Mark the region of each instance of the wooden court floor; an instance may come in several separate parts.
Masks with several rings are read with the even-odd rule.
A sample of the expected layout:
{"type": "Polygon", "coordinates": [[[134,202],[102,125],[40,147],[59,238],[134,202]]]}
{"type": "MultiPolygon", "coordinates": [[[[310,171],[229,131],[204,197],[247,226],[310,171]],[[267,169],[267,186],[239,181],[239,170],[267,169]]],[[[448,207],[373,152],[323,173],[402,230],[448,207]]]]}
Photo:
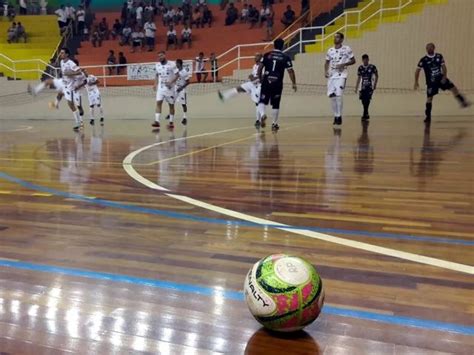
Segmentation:
{"type": "Polygon", "coordinates": [[[362,125],[358,118],[348,118],[340,130],[334,130],[329,119],[281,119],[281,130],[275,135],[268,129],[257,132],[249,120],[231,118],[191,120],[186,130],[178,123],[174,131],[151,132],[148,120],[107,121],[104,128],[86,126],[82,133],[73,133],[71,121],[0,120],[0,354],[9,354],[377,354],[473,354],[474,344],[474,222],[473,193],[474,157],[472,117],[438,117],[426,128],[419,117],[397,117],[373,118],[369,125],[362,125]],[[281,252],[303,256],[313,263],[323,278],[327,298],[321,317],[303,332],[293,336],[279,337],[262,330],[247,310],[241,293],[244,277],[251,265],[268,254],[281,252]]]}

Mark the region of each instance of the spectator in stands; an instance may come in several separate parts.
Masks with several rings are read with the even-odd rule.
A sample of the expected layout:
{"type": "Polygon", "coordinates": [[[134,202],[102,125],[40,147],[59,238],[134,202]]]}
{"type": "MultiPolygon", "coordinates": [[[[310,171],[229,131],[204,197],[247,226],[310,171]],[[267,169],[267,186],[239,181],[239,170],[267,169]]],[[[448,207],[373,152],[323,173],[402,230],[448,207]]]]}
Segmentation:
{"type": "Polygon", "coordinates": [[[67,25],[74,22],[75,18],[75,10],[69,2],[65,8],[65,11],[67,19],[67,25]]]}
{"type": "Polygon", "coordinates": [[[114,24],[113,24],[111,33],[112,37],[114,40],[118,37],[119,37],[122,31],[122,26],[119,20],[120,19],[116,19],[114,24]]]}
{"type": "Polygon", "coordinates": [[[168,28],[167,35],[166,50],[168,50],[170,45],[174,45],[174,48],[177,49],[177,45],[178,43],[176,29],[175,31],[173,24],[169,25],[169,30],[168,28]]]}
{"type": "Polygon", "coordinates": [[[168,26],[172,24],[173,24],[175,14],[175,10],[170,6],[164,14],[163,17],[163,22],[164,26],[168,26]]]}
{"type": "Polygon", "coordinates": [[[268,19],[267,18],[268,11],[266,6],[262,5],[259,13],[260,19],[260,27],[262,27],[264,22],[268,19]]]}
{"type": "Polygon", "coordinates": [[[230,4],[226,12],[226,16],[225,23],[226,26],[229,26],[235,23],[235,22],[238,18],[238,12],[233,3],[230,3],[230,4]]]}
{"type": "Polygon", "coordinates": [[[155,23],[150,19],[145,23],[144,28],[145,31],[146,43],[148,47],[148,51],[150,52],[154,50],[155,46],[155,41],[156,31],[157,29],[155,23]]]}
{"type": "Polygon", "coordinates": [[[132,43],[132,47],[131,52],[134,53],[139,47],[143,47],[144,45],[144,35],[142,31],[141,33],[139,26],[137,25],[131,35],[132,43]]]}
{"type": "Polygon", "coordinates": [[[97,26],[96,25],[94,29],[92,32],[91,40],[93,47],[101,47],[102,45],[103,37],[101,36],[97,26]]]}
{"type": "Polygon", "coordinates": [[[204,53],[200,52],[198,56],[195,60],[196,64],[195,70],[196,76],[198,83],[205,82],[206,82],[208,75],[207,71],[206,73],[205,62],[207,61],[204,57],[204,53]]]}
{"type": "Polygon", "coordinates": [[[127,2],[124,2],[121,11],[121,19],[122,23],[123,23],[127,22],[128,18],[128,6],[127,2]]]}
{"type": "Polygon", "coordinates": [[[18,42],[20,38],[23,38],[25,44],[27,41],[27,36],[25,28],[20,21],[19,23],[18,21],[16,28],[16,39],[18,42]]]}
{"type": "Polygon", "coordinates": [[[77,25],[77,33],[81,36],[81,40],[82,40],[84,32],[85,24],[85,16],[86,14],[83,6],[81,5],[80,5],[76,13],[77,25]]]}
{"type": "Polygon", "coordinates": [[[247,23],[248,21],[249,12],[248,5],[246,2],[241,10],[240,19],[241,24],[242,23],[247,23]]]}
{"type": "Polygon", "coordinates": [[[127,61],[126,57],[125,57],[123,52],[119,52],[118,63],[121,65],[117,66],[117,75],[119,75],[123,72],[126,71],[126,67],[127,61]]]}
{"type": "Polygon", "coordinates": [[[250,23],[250,28],[254,28],[257,23],[258,23],[259,19],[259,13],[257,9],[251,4],[249,4],[248,22],[250,23]]]}
{"type": "Polygon", "coordinates": [[[20,15],[26,15],[27,13],[27,7],[26,0],[19,0],[20,15]]]}
{"type": "Polygon", "coordinates": [[[201,13],[197,7],[192,15],[191,28],[193,24],[194,25],[198,28],[201,26],[202,28],[202,20],[201,13]]]}
{"type": "Polygon", "coordinates": [[[164,4],[164,0],[156,0],[155,9],[155,14],[158,15],[163,14],[164,12],[165,5],[164,4]]]}
{"type": "Polygon", "coordinates": [[[61,5],[59,9],[55,11],[56,16],[57,14],[58,20],[58,25],[61,32],[62,33],[67,25],[67,16],[64,5],[61,5]]]}
{"type": "Polygon", "coordinates": [[[181,7],[178,7],[174,15],[174,19],[173,20],[175,25],[179,25],[179,23],[183,21],[184,17],[184,13],[181,7]]]}
{"type": "Polygon", "coordinates": [[[110,35],[109,28],[106,18],[104,17],[100,23],[99,22],[98,29],[99,33],[102,38],[103,39],[108,40],[110,35]]]}
{"type": "Polygon", "coordinates": [[[131,44],[130,43],[131,38],[132,30],[129,24],[127,23],[122,30],[121,39],[119,44],[122,46],[127,45],[131,44]]]}
{"type": "Polygon", "coordinates": [[[191,48],[192,40],[192,31],[188,24],[185,24],[185,25],[181,32],[181,48],[183,47],[184,43],[186,43],[188,44],[188,48],[191,48]]]}
{"type": "Polygon", "coordinates": [[[219,81],[218,80],[218,65],[217,58],[214,52],[210,54],[211,72],[212,80],[215,82],[219,81]]]}
{"type": "Polygon", "coordinates": [[[7,29],[7,42],[9,43],[16,42],[17,40],[17,32],[16,28],[17,26],[16,22],[12,22],[11,26],[7,29]]]}
{"type": "Polygon", "coordinates": [[[150,21],[154,22],[154,16],[155,10],[154,6],[150,3],[148,3],[146,7],[145,5],[144,12],[144,21],[146,22],[150,21]]]}
{"type": "Polygon", "coordinates": [[[266,39],[267,41],[271,41],[273,36],[273,32],[274,18],[275,14],[272,6],[271,4],[267,6],[266,11],[266,39]]]}
{"type": "Polygon", "coordinates": [[[212,24],[213,20],[213,16],[212,11],[207,7],[209,6],[205,5],[202,8],[202,18],[201,22],[203,28],[205,24],[208,24],[209,29],[210,28],[212,24]]]}
{"type": "Polygon", "coordinates": [[[115,70],[115,66],[117,63],[117,62],[114,51],[113,50],[109,50],[109,55],[107,59],[107,65],[109,65],[108,69],[109,73],[109,75],[113,75],[113,73],[115,70]]]}
{"type": "Polygon", "coordinates": [[[134,0],[127,0],[127,7],[128,11],[131,11],[134,5],[134,0]]]}
{"type": "Polygon", "coordinates": [[[308,11],[310,7],[309,0],[301,0],[301,15],[302,15],[307,11],[308,11]]]}
{"type": "Polygon", "coordinates": [[[137,23],[140,27],[143,26],[143,11],[144,11],[143,7],[143,3],[141,1],[136,8],[135,10],[136,16],[136,21],[137,23]]]}
{"type": "Polygon", "coordinates": [[[291,5],[288,5],[282,17],[281,22],[285,27],[286,28],[288,27],[295,21],[296,17],[295,11],[292,10],[291,5]]]}

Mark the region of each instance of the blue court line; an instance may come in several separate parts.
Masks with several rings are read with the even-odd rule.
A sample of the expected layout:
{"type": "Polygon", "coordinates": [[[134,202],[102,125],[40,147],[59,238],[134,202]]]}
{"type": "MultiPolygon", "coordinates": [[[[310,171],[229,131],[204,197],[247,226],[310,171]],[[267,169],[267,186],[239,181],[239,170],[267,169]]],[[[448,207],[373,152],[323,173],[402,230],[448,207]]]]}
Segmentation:
{"type": "MultiPolygon", "coordinates": [[[[81,269],[30,263],[18,261],[0,260],[0,267],[4,267],[38,272],[53,273],[98,280],[127,283],[140,286],[158,288],[183,293],[188,293],[209,296],[218,296],[230,300],[244,301],[244,297],[242,292],[217,288],[152,279],[143,278],[132,276],[93,271],[81,269]]],[[[335,306],[326,305],[322,308],[324,314],[361,319],[371,321],[387,323],[395,325],[414,327],[432,330],[459,333],[465,335],[474,335],[474,327],[466,325],[451,323],[401,316],[349,309],[335,306]]]]}
{"type": "MultiPolygon", "coordinates": [[[[0,171],[0,178],[20,185],[26,188],[43,192],[66,198],[108,207],[123,209],[134,212],[158,215],[164,216],[169,218],[224,225],[232,224],[241,226],[256,227],[281,228],[281,226],[272,224],[266,225],[243,221],[206,217],[202,217],[189,214],[165,210],[155,209],[92,197],[70,193],[47,187],[34,184],[0,171]]],[[[407,235],[391,233],[350,230],[328,228],[297,226],[287,226],[286,229],[303,230],[309,230],[322,233],[350,235],[371,238],[380,238],[417,241],[459,245],[474,246],[474,240],[442,238],[444,237],[425,236],[407,235]]]]}

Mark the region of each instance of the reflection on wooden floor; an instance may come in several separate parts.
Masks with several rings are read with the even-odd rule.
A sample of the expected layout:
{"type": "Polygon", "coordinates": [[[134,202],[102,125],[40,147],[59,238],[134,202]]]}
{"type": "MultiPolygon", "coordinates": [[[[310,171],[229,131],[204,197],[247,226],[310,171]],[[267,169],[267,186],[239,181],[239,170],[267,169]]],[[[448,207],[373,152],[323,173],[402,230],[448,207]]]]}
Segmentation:
{"type": "Polygon", "coordinates": [[[363,125],[356,119],[346,121],[341,129],[333,129],[329,121],[304,119],[282,120],[282,130],[274,135],[269,130],[256,132],[250,121],[230,119],[191,121],[187,129],[179,126],[173,131],[149,132],[149,121],[115,121],[74,134],[69,121],[0,121],[0,352],[8,354],[57,354],[67,352],[86,354],[132,353],[161,354],[245,353],[250,354],[333,354],[472,353],[474,342],[473,274],[427,264],[303,236],[296,231],[304,228],[326,235],[463,265],[468,270],[474,259],[473,176],[474,172],[473,121],[466,118],[442,117],[426,128],[419,118],[385,118],[363,125]],[[247,269],[262,256],[278,252],[298,254],[312,261],[325,281],[326,307],[318,320],[300,334],[277,337],[259,328],[239,295],[247,269]],[[135,157],[133,166],[141,177],[175,194],[257,218],[290,225],[295,231],[257,225],[211,210],[186,203],[145,186],[125,173],[122,162],[129,153],[156,143],[135,157]]]}

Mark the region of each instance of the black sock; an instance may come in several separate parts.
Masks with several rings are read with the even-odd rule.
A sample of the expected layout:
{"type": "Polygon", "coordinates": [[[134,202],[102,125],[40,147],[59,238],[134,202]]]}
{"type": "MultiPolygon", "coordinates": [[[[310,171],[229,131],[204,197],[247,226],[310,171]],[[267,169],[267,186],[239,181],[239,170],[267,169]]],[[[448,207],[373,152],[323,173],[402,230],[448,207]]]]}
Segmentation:
{"type": "Polygon", "coordinates": [[[431,118],[432,104],[431,102],[427,102],[426,105],[425,114],[427,118],[431,118]]]}
{"type": "Polygon", "coordinates": [[[370,103],[370,100],[364,100],[362,101],[364,110],[363,116],[369,116],[369,112],[368,111],[370,103]]]}
{"type": "Polygon", "coordinates": [[[458,94],[457,96],[456,94],[456,98],[460,103],[464,103],[465,101],[465,99],[463,95],[462,94],[458,94]]]}

